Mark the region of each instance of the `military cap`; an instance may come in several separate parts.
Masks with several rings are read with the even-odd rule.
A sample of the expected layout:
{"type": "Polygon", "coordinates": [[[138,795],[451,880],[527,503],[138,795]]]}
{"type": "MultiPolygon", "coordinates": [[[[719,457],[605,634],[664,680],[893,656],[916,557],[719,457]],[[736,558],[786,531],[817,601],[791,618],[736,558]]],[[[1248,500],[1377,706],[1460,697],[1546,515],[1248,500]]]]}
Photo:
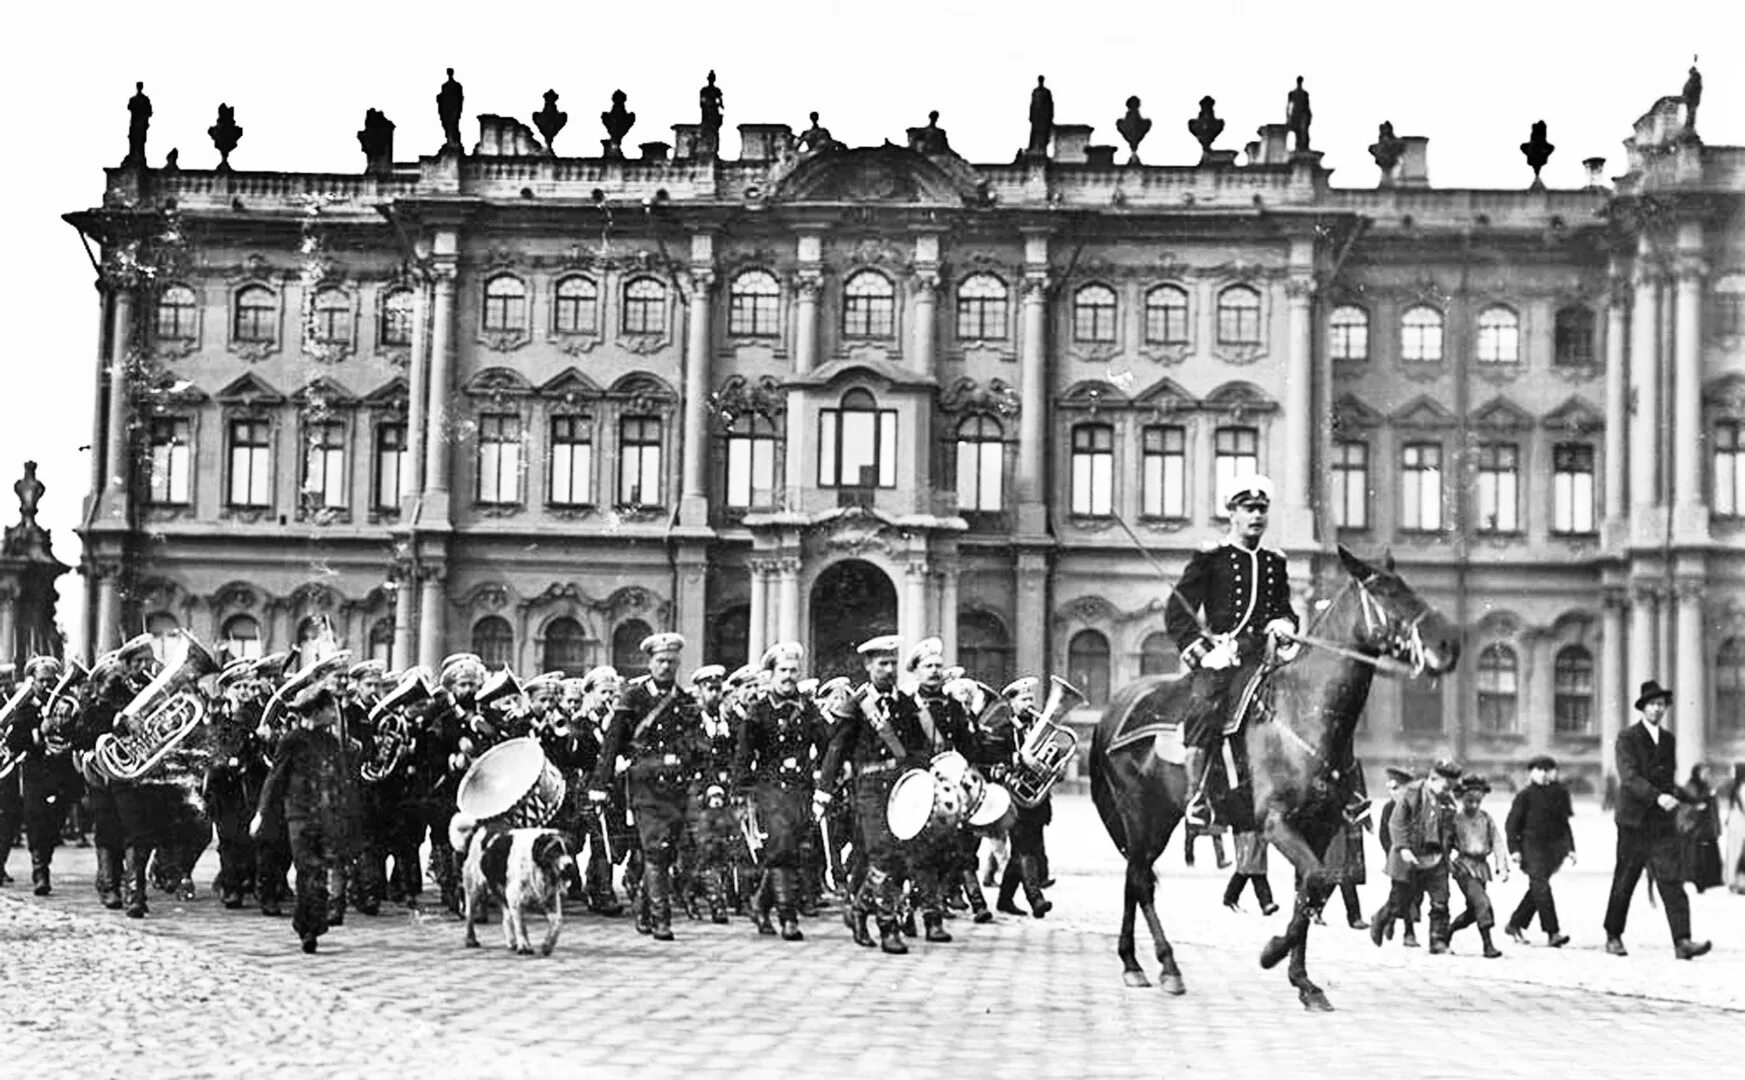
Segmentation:
{"type": "Polygon", "coordinates": [[[951,682],[966,677],[966,669],[960,665],[953,665],[947,667],[944,672],[944,677],[946,682],[951,682]]]}
{"type": "Polygon", "coordinates": [[[122,659],[130,659],[142,654],[151,652],[157,640],[155,636],[150,634],[140,634],[130,639],[119,647],[116,651],[117,656],[122,659]]]}
{"type": "Polygon", "coordinates": [[[34,676],[39,668],[47,668],[50,673],[44,678],[49,681],[58,680],[64,671],[62,663],[58,658],[48,655],[40,655],[31,658],[25,664],[23,669],[26,676],[34,676]]]}
{"type": "Polygon", "coordinates": [[[462,652],[460,653],[452,654],[444,658],[440,666],[444,670],[460,661],[469,660],[483,668],[484,662],[478,654],[470,652],[462,652]]]}
{"type": "Polygon", "coordinates": [[[1025,692],[1033,692],[1038,688],[1040,681],[1038,676],[1024,676],[1011,681],[1002,691],[1002,696],[1008,699],[1025,692]]]}
{"type": "Polygon", "coordinates": [[[906,671],[912,673],[924,659],[933,656],[944,657],[944,645],[942,639],[935,637],[929,637],[919,642],[910,650],[904,665],[906,671]]]}
{"type": "Polygon", "coordinates": [[[885,655],[894,656],[902,649],[902,638],[898,635],[888,635],[867,640],[857,647],[857,652],[863,656],[881,656],[885,655]]]}
{"type": "Polygon", "coordinates": [[[1396,766],[1388,766],[1385,770],[1387,777],[1401,784],[1411,783],[1416,779],[1415,775],[1408,769],[1396,766]]]}
{"type": "Polygon", "coordinates": [[[1557,762],[1549,755],[1541,754],[1530,759],[1526,766],[1530,770],[1538,770],[1555,771],[1558,767],[1557,762]]]}
{"type": "Polygon", "coordinates": [[[530,694],[539,691],[547,691],[558,690],[564,682],[564,674],[558,670],[553,672],[547,672],[529,679],[522,687],[524,693],[530,694]]]}
{"type": "Polygon", "coordinates": [[[387,666],[385,662],[377,659],[367,659],[353,665],[347,672],[349,678],[356,680],[377,677],[385,678],[387,673],[387,666]]]}
{"type": "Polygon", "coordinates": [[[320,682],[306,688],[295,697],[290,705],[292,710],[305,715],[315,714],[336,703],[333,693],[327,686],[320,682]]]}
{"type": "Polygon", "coordinates": [[[797,691],[802,694],[810,695],[814,694],[817,689],[820,681],[814,677],[809,677],[804,679],[799,680],[796,686],[797,691]]]}
{"type": "Polygon", "coordinates": [[[724,688],[730,690],[746,685],[755,680],[759,670],[754,664],[745,664],[726,676],[724,680],[724,688]]]}
{"type": "Polygon", "coordinates": [[[838,676],[819,684],[814,693],[815,697],[822,699],[830,697],[835,694],[848,691],[852,686],[851,680],[845,676],[838,676]]]}
{"type": "Polygon", "coordinates": [[[1458,781],[1463,775],[1460,766],[1452,760],[1444,758],[1436,761],[1433,767],[1433,772],[1450,780],[1458,781]]]}
{"type": "Polygon", "coordinates": [[[1459,789],[1460,793],[1476,792],[1482,794],[1488,794],[1491,790],[1491,784],[1482,776],[1475,773],[1469,773],[1462,777],[1459,783],[1459,789]]]}
{"type": "Polygon", "coordinates": [[[582,692],[591,692],[597,689],[603,683],[607,681],[617,682],[621,680],[617,671],[612,666],[598,666],[587,673],[582,680],[582,692]]]}
{"type": "Polygon", "coordinates": [[[229,661],[220,670],[217,676],[216,683],[221,690],[230,686],[252,674],[258,663],[256,659],[243,658],[229,661]]]}
{"type": "Polygon", "coordinates": [[[641,651],[650,658],[660,655],[682,651],[686,643],[682,635],[674,632],[658,632],[645,637],[640,644],[641,651]]]}
{"type": "Polygon", "coordinates": [[[255,662],[254,676],[272,681],[276,681],[283,676],[291,655],[288,651],[282,651],[262,657],[255,662]]]}
{"type": "Polygon", "coordinates": [[[726,677],[726,670],[723,665],[715,664],[707,664],[696,669],[691,676],[691,682],[693,686],[706,682],[720,682],[726,677]]]}
{"type": "Polygon", "coordinates": [[[1221,486],[1220,503],[1226,510],[1231,509],[1240,502],[1255,501],[1268,505],[1272,501],[1274,492],[1272,482],[1266,477],[1257,473],[1247,473],[1227,478],[1221,486]]]}
{"type": "Polygon", "coordinates": [[[469,673],[482,682],[486,675],[486,670],[482,661],[475,654],[457,654],[446,659],[439,680],[446,684],[469,673]]]}
{"type": "Polygon", "coordinates": [[[799,642],[781,642],[770,646],[763,655],[760,666],[764,671],[770,671],[783,659],[803,660],[805,655],[805,648],[799,642]]]}
{"type": "Polygon", "coordinates": [[[582,677],[571,677],[562,679],[562,691],[567,696],[573,694],[586,694],[588,686],[586,679],[582,677]]]}

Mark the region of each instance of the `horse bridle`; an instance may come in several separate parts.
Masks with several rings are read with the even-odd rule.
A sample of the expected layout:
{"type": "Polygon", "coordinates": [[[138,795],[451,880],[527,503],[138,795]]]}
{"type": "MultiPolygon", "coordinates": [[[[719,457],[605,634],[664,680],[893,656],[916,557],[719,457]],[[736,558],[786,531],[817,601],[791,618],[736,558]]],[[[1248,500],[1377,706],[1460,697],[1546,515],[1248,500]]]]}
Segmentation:
{"type": "Polygon", "coordinates": [[[1312,635],[1293,635],[1294,639],[1307,646],[1338,654],[1371,665],[1381,671],[1397,670],[1396,665],[1409,668],[1409,672],[1399,672],[1415,678],[1421,676],[1427,667],[1426,651],[1421,634],[1421,625],[1431,609],[1425,604],[1410,621],[1403,624],[1388,614],[1381,602],[1372,594],[1364,581],[1354,577],[1337,592],[1316,621],[1316,625],[1331,612],[1350,589],[1356,588],[1364,624],[1364,639],[1375,644],[1382,652],[1373,656],[1312,635]]]}

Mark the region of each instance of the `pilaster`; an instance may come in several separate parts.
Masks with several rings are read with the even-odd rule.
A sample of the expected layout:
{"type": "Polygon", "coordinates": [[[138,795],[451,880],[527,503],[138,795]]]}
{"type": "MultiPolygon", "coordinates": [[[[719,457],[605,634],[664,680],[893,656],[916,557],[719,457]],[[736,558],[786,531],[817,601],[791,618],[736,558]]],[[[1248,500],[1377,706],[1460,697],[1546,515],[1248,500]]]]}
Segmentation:
{"type": "Polygon", "coordinates": [[[1300,271],[1286,282],[1289,328],[1284,400],[1286,457],[1280,525],[1282,544],[1291,551],[1308,551],[1314,547],[1314,522],[1311,498],[1314,473],[1316,428],[1313,404],[1313,354],[1312,309],[1315,289],[1312,275],[1300,271]]]}
{"type": "Polygon", "coordinates": [[[676,548],[674,563],[674,626],[688,643],[691,655],[699,658],[698,663],[707,662],[710,648],[706,602],[708,555],[706,543],[692,541],[679,541],[676,548]]]}
{"type": "Polygon", "coordinates": [[[1049,672],[1047,603],[1049,560],[1046,551],[1041,549],[1020,549],[1017,554],[1015,574],[1016,582],[1015,626],[1016,630],[1016,675],[1041,675],[1049,672]]]}
{"type": "Polygon", "coordinates": [[[758,661],[769,644],[768,633],[768,610],[769,604],[768,587],[772,560],[765,558],[752,558],[748,564],[750,579],[750,611],[748,631],[748,661],[754,663],[758,661]]]}
{"type": "MultiPolygon", "coordinates": [[[[1631,414],[1629,435],[1630,499],[1634,517],[1640,518],[1640,511],[1660,504],[1659,469],[1660,364],[1659,359],[1659,270],[1652,262],[1653,254],[1648,239],[1642,238],[1634,274],[1634,297],[1631,314],[1631,342],[1630,377],[1631,414]]],[[[1639,522],[1632,530],[1633,540],[1640,536],[1639,522]]]]}
{"type": "Polygon", "coordinates": [[[682,494],[679,521],[688,527],[706,527],[708,522],[708,500],[707,481],[713,444],[709,433],[711,316],[716,275],[713,264],[713,235],[699,232],[692,237],[691,295],[688,311],[685,384],[682,494]]]}
{"type": "Polygon", "coordinates": [[[1047,498],[1044,451],[1049,411],[1046,354],[1048,280],[1046,235],[1031,235],[1027,238],[1025,275],[1022,285],[1022,338],[1020,346],[1020,378],[1019,457],[1017,475],[1018,535],[1035,537],[1047,534],[1047,498]]]}
{"type": "Polygon", "coordinates": [[[1671,440],[1674,460],[1673,475],[1673,541],[1680,546],[1706,544],[1709,534],[1709,516],[1703,489],[1702,438],[1702,320],[1701,316],[1703,284],[1709,268],[1701,255],[1702,224],[1691,222],[1680,225],[1678,241],[1679,249],[1673,266],[1674,284],[1674,378],[1672,431],[1678,435],[1671,440]]]}
{"type": "Polygon", "coordinates": [[[1598,702],[1601,770],[1603,777],[1613,777],[1616,773],[1613,746],[1634,697],[1627,695],[1627,674],[1625,668],[1626,611],[1629,605],[1625,588],[1613,586],[1605,588],[1603,595],[1602,631],[1598,702]]]}
{"type": "Polygon", "coordinates": [[[420,590],[419,631],[419,663],[433,671],[438,671],[445,652],[446,618],[447,599],[446,594],[446,566],[428,563],[419,567],[420,590]]]}
{"type": "Polygon", "coordinates": [[[454,422],[450,409],[454,389],[452,384],[456,283],[458,270],[453,252],[456,237],[451,233],[439,233],[437,239],[438,258],[431,267],[433,299],[430,338],[430,384],[428,394],[429,419],[424,472],[426,497],[425,519],[444,525],[450,524],[448,502],[450,489],[452,460],[451,445],[454,422]],[[441,254],[444,247],[449,249],[448,255],[441,254]]]}
{"type": "Polygon", "coordinates": [[[1706,713],[1709,699],[1707,689],[1708,648],[1705,644],[1703,611],[1705,582],[1702,577],[1681,577],[1675,585],[1676,615],[1676,671],[1671,689],[1674,695],[1673,721],[1676,728],[1679,778],[1687,777],[1692,766],[1705,760],[1706,713]]]}
{"type": "Polygon", "coordinates": [[[1627,351],[1630,297],[1629,282],[1622,268],[1615,262],[1611,269],[1609,299],[1606,316],[1605,371],[1605,404],[1604,545],[1607,551],[1619,551],[1627,545],[1629,435],[1630,421],[1629,409],[1631,376],[1627,351]]]}
{"type": "Polygon", "coordinates": [[[1657,589],[1653,585],[1637,584],[1631,589],[1631,605],[1629,614],[1630,644],[1629,654],[1630,673],[1626,689],[1633,690],[1649,679],[1662,679],[1658,664],[1659,633],[1658,620],[1659,597],[1657,589]]]}
{"type": "Polygon", "coordinates": [[[798,557],[786,556],[776,560],[774,566],[777,585],[777,612],[778,640],[784,642],[800,641],[800,603],[798,582],[801,562],[798,557]]]}

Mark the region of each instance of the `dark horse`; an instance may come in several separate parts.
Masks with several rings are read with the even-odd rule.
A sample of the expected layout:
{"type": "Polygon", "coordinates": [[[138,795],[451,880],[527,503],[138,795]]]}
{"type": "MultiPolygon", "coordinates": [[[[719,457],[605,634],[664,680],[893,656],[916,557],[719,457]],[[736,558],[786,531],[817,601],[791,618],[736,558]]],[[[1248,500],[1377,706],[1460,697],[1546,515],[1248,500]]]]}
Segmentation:
{"type": "MultiPolygon", "coordinates": [[[[1272,938],[1262,950],[1261,965],[1269,969],[1289,954],[1289,978],[1307,1009],[1331,1010],[1325,995],[1306,975],[1306,940],[1310,922],[1333,890],[1323,860],[1345,825],[1360,768],[1352,753],[1353,733],[1378,668],[1416,675],[1440,675],[1455,668],[1460,651],[1458,631],[1395,574],[1391,555],[1374,567],[1340,547],[1339,556],[1351,579],[1322,610],[1307,633],[1313,640],[1298,658],[1282,666],[1269,666],[1234,752],[1251,764],[1247,777],[1224,798],[1218,811],[1239,828],[1255,828],[1295,866],[1299,886],[1287,933],[1272,938]]],[[[1180,753],[1179,720],[1190,705],[1191,680],[1179,675],[1146,677],[1116,693],[1093,735],[1090,764],[1093,801],[1114,843],[1127,860],[1119,951],[1127,986],[1150,985],[1135,956],[1135,910],[1142,911],[1154,941],[1164,990],[1177,995],[1186,990],[1154,905],[1154,865],[1184,813],[1188,787],[1180,753]]]]}

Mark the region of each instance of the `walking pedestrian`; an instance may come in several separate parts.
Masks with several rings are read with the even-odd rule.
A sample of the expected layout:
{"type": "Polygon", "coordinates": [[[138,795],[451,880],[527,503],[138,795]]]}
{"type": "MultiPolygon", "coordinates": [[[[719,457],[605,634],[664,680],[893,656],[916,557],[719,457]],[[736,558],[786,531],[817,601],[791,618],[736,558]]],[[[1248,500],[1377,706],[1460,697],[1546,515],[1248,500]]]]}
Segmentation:
{"type": "Polygon", "coordinates": [[[1569,936],[1562,933],[1549,878],[1566,862],[1574,866],[1576,855],[1570,820],[1574,814],[1568,792],[1558,780],[1558,763],[1548,755],[1540,755],[1528,762],[1529,784],[1516,794],[1506,819],[1505,834],[1511,860],[1528,878],[1527,890],[1505,926],[1508,937],[1526,946],[1525,930],[1536,914],[1550,946],[1558,949],[1569,942],[1569,936]]]}

